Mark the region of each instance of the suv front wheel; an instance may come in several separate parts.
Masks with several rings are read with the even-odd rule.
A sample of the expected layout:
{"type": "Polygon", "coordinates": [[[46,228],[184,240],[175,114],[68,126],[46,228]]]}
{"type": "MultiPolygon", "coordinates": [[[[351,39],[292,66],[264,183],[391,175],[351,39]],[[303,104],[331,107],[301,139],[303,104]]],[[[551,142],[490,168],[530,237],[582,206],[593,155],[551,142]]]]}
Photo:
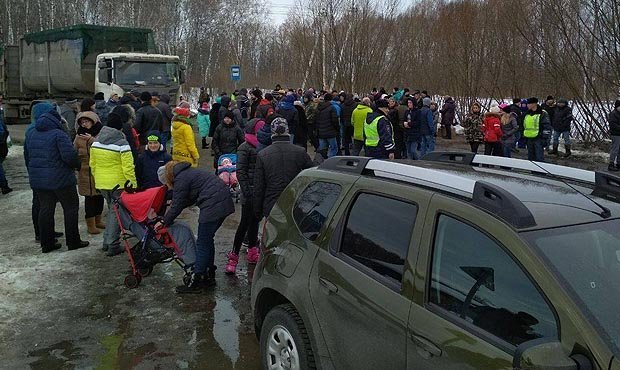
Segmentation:
{"type": "Polygon", "coordinates": [[[302,320],[298,313],[292,304],[284,304],[275,307],[268,312],[263,322],[260,338],[260,349],[264,369],[292,370],[311,369],[315,369],[316,367],[309,337],[302,320]]]}

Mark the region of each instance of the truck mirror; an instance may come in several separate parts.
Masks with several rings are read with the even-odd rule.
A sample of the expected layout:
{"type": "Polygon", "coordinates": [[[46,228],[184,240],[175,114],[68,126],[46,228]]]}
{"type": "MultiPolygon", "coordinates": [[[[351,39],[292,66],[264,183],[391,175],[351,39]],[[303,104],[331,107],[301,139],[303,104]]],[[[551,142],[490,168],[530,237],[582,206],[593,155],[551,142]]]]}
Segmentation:
{"type": "Polygon", "coordinates": [[[181,66],[179,72],[179,82],[180,84],[184,84],[185,82],[185,67],[183,66],[181,66]]]}

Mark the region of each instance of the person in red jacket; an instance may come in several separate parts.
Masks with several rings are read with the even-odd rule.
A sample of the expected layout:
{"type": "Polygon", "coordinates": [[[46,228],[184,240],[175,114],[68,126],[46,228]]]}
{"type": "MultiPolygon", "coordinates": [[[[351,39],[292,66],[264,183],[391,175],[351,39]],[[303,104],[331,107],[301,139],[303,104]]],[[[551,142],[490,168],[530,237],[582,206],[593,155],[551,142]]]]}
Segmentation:
{"type": "Polygon", "coordinates": [[[501,124],[500,107],[495,103],[485,115],[483,121],[483,128],[485,148],[485,155],[501,156],[503,155],[501,139],[503,134],[502,131],[501,124]]]}

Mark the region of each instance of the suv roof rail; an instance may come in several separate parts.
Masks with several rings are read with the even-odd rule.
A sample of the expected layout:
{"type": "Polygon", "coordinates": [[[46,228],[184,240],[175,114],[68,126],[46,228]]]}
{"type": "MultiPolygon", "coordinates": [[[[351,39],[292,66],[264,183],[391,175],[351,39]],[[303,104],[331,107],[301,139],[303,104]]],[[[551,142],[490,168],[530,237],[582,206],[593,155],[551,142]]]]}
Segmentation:
{"type": "Polygon", "coordinates": [[[433,152],[425,156],[422,160],[467,165],[477,165],[496,166],[513,169],[528,171],[540,174],[550,174],[559,177],[588,183],[595,184],[595,173],[591,171],[541,162],[535,162],[527,160],[509,158],[484,155],[473,155],[473,153],[459,152],[433,152]]]}
{"type": "MultiPolygon", "coordinates": [[[[366,175],[412,183],[433,189],[440,190],[471,199],[473,204],[496,215],[516,228],[524,228],[536,226],[535,219],[527,207],[516,197],[504,189],[483,181],[477,181],[464,177],[436,170],[403,163],[360,157],[332,157],[322,163],[318,169],[330,170],[361,175],[366,175]]],[[[467,155],[456,153],[455,158],[460,156],[464,161],[469,161],[468,157],[473,157],[473,154],[467,155]]]]}
{"type": "Polygon", "coordinates": [[[360,175],[362,174],[371,158],[366,157],[352,156],[335,156],[327,159],[321,163],[318,167],[319,169],[326,170],[351,173],[351,174],[360,175]]]}

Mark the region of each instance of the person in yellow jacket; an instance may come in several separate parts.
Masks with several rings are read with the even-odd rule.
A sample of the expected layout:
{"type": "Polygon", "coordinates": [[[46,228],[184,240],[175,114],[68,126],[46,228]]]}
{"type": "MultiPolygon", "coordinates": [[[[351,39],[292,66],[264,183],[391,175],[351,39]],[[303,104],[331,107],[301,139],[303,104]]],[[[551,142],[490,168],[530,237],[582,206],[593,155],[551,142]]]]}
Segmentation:
{"type": "Polygon", "coordinates": [[[108,206],[108,211],[103,238],[103,250],[107,252],[107,256],[113,256],[123,252],[120,242],[120,230],[113,207],[113,196],[117,196],[121,190],[113,190],[118,185],[122,190],[128,180],[129,185],[135,187],[137,183],[136,181],[134,161],[130,146],[122,131],[122,117],[112,112],[108,118],[107,126],[103,127],[90,149],[90,166],[96,189],[101,192],[108,206]]]}
{"type": "Polygon", "coordinates": [[[353,146],[352,155],[357,156],[360,154],[361,150],[364,146],[364,125],[366,121],[368,114],[372,113],[371,102],[370,98],[365,97],[359,105],[353,111],[351,121],[354,128],[354,139],[353,146]]]}
{"type": "Polygon", "coordinates": [[[174,161],[190,163],[192,167],[198,167],[199,153],[196,146],[194,132],[189,119],[191,114],[189,108],[175,108],[172,123],[172,140],[173,144],[172,153],[172,157],[174,161]]]}

